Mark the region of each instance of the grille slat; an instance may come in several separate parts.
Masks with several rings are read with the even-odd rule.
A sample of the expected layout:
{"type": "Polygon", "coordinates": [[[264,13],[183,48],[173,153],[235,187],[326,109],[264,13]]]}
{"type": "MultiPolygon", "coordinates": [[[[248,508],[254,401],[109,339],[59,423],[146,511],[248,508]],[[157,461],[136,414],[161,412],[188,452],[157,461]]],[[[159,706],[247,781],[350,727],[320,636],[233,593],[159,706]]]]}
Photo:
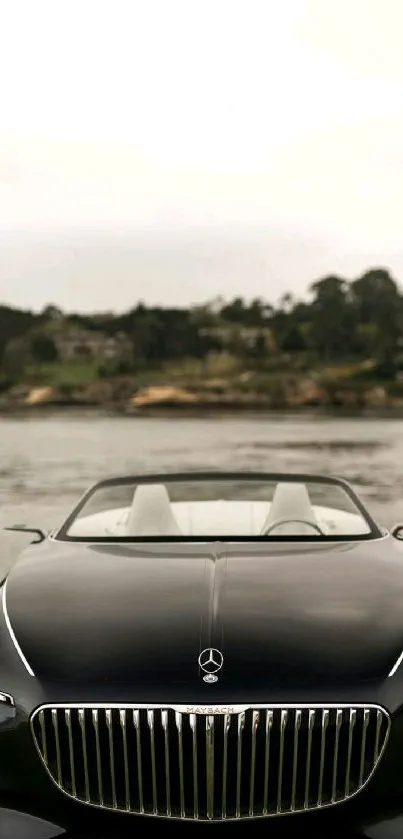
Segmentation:
{"type": "Polygon", "coordinates": [[[264,785],[263,804],[263,815],[268,815],[268,787],[269,779],[270,757],[270,742],[271,730],[273,722],[273,710],[266,710],[266,724],[265,753],[264,785]]]}
{"type": "Polygon", "coordinates": [[[311,709],[309,710],[308,727],[307,758],[306,757],[305,783],[305,787],[304,810],[309,809],[309,793],[310,789],[311,769],[312,742],[313,734],[313,730],[315,722],[315,711],[311,709]]]}
{"type": "Polygon", "coordinates": [[[337,795],[337,776],[338,764],[339,750],[340,732],[342,721],[342,717],[343,713],[341,709],[337,709],[336,714],[335,739],[333,769],[332,792],[331,803],[335,803],[337,795]]]}
{"type": "Polygon", "coordinates": [[[137,767],[138,781],[139,810],[142,815],[145,812],[144,807],[143,782],[142,759],[141,737],[140,720],[140,714],[139,710],[133,710],[133,719],[136,732],[137,767]]]}
{"type": "Polygon", "coordinates": [[[352,755],[353,737],[356,720],[357,713],[355,709],[350,709],[349,729],[348,740],[347,764],[346,771],[345,794],[346,799],[350,793],[350,783],[351,761],[352,755]]]}
{"type": "Polygon", "coordinates": [[[260,715],[258,711],[253,711],[252,721],[252,739],[250,779],[250,792],[249,815],[253,817],[254,811],[255,778],[256,762],[256,737],[259,720],[260,715]]]}
{"type": "MultiPolygon", "coordinates": [[[[78,712],[78,716],[79,722],[81,728],[82,748],[82,752],[84,771],[85,800],[86,803],[90,803],[89,781],[88,764],[88,754],[86,737],[86,733],[85,710],[81,707],[78,712]]],[[[53,713],[57,714],[57,710],[53,713]]]]}
{"type": "Polygon", "coordinates": [[[206,776],[207,798],[207,818],[210,820],[214,818],[214,725],[215,721],[214,716],[208,715],[206,718],[206,776]]]}
{"type": "Polygon", "coordinates": [[[59,730],[57,710],[52,708],[52,720],[54,732],[55,742],[56,755],[57,781],[60,787],[62,785],[62,779],[61,760],[60,747],[59,730]]]}
{"type": "Polygon", "coordinates": [[[53,780],[68,795],[81,802],[116,811],[190,820],[222,821],[272,816],[317,809],[339,803],[355,795],[368,781],[385,749],[390,722],[388,713],[379,707],[264,707],[260,706],[225,708],[107,706],[66,705],[40,707],[30,719],[34,740],[42,761],[53,780]]]}
{"type": "Polygon", "coordinates": [[[318,794],[317,805],[319,808],[322,804],[323,782],[323,778],[325,763],[326,735],[329,719],[329,712],[327,709],[322,711],[321,747],[320,760],[319,779],[318,794]]]}
{"type": "Polygon", "coordinates": [[[116,782],[115,773],[115,761],[114,756],[115,748],[114,733],[112,717],[112,710],[108,709],[105,714],[108,731],[109,747],[109,765],[112,796],[112,808],[117,810],[116,782]]]}
{"type": "Polygon", "coordinates": [[[154,714],[154,710],[148,710],[147,714],[149,730],[150,730],[150,744],[151,766],[152,788],[153,814],[158,814],[158,800],[157,783],[156,766],[155,743],[154,714]]]}
{"type": "Polygon", "coordinates": [[[227,786],[228,778],[227,780],[228,770],[228,738],[231,721],[231,717],[230,714],[225,714],[224,717],[223,744],[223,771],[222,794],[222,816],[225,821],[227,814],[227,786]]]}
{"type": "Polygon", "coordinates": [[[288,718],[288,710],[281,710],[280,733],[280,744],[279,751],[278,772],[277,795],[277,813],[281,815],[282,809],[282,796],[283,774],[284,745],[285,734],[288,718]]]}
{"type": "Polygon", "coordinates": [[[130,797],[129,770],[127,744],[126,727],[127,723],[126,710],[120,710],[120,721],[122,732],[123,754],[124,767],[125,785],[125,795],[126,809],[129,813],[131,808],[130,797]]]}
{"type": "MultiPolygon", "coordinates": [[[[92,712],[92,716],[93,726],[95,734],[96,752],[97,778],[98,794],[98,798],[100,806],[104,806],[103,790],[102,771],[102,767],[100,745],[99,733],[98,716],[98,710],[93,708],[92,712]]],[[[76,795],[73,791],[73,796],[76,797],[76,795]]]]}
{"type": "Polygon", "coordinates": [[[182,714],[176,712],[175,717],[178,739],[178,754],[179,776],[180,813],[182,819],[185,817],[185,805],[184,782],[183,748],[182,716],[182,714]]]}
{"type": "Polygon", "coordinates": [[[169,742],[168,713],[165,709],[161,713],[161,719],[164,732],[164,742],[165,764],[166,797],[166,812],[167,816],[171,816],[171,796],[170,773],[170,765],[169,742]]]}
{"type": "Polygon", "coordinates": [[[294,736],[293,770],[292,775],[292,784],[291,807],[291,811],[295,811],[296,797],[297,771],[298,773],[298,755],[299,733],[301,722],[301,711],[297,710],[295,715],[294,736]]]}
{"type": "Polygon", "coordinates": [[[374,751],[373,763],[376,764],[378,760],[380,752],[380,740],[382,721],[382,717],[383,717],[382,713],[379,709],[377,712],[377,716],[376,733],[374,751]]]}
{"type": "Polygon", "coordinates": [[[242,767],[242,755],[243,735],[243,731],[245,723],[245,713],[243,712],[238,715],[238,733],[237,756],[237,777],[236,800],[236,818],[240,819],[241,811],[241,789],[242,767]]]}
{"type": "Polygon", "coordinates": [[[46,766],[48,762],[47,749],[47,740],[45,723],[45,719],[44,710],[40,710],[38,718],[41,731],[42,755],[46,766]]]}
{"type": "Polygon", "coordinates": [[[194,819],[197,820],[199,816],[198,797],[198,756],[197,733],[197,714],[190,714],[189,720],[192,733],[192,743],[193,765],[193,809],[194,819]]]}
{"type": "Polygon", "coordinates": [[[75,763],[74,750],[72,729],[71,720],[71,712],[68,708],[65,711],[65,719],[68,730],[69,746],[70,767],[71,773],[72,794],[75,798],[77,793],[76,787],[75,772],[75,763]]]}
{"type": "Polygon", "coordinates": [[[364,774],[365,764],[365,759],[366,739],[367,731],[369,720],[369,709],[365,709],[364,714],[361,750],[360,770],[359,779],[359,786],[362,786],[364,774]]]}

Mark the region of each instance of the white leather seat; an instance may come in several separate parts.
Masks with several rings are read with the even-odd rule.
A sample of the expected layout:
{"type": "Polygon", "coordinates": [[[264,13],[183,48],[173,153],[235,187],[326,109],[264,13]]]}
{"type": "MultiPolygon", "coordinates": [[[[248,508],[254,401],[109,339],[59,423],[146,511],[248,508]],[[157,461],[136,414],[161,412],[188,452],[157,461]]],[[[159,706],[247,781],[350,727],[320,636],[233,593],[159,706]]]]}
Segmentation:
{"type": "Polygon", "coordinates": [[[318,535],[317,523],[306,486],[302,484],[284,482],[277,484],[269,511],[261,532],[265,534],[273,526],[272,534],[281,536],[290,535],[318,535]],[[304,525],[302,521],[311,522],[313,526],[304,525]],[[273,527],[277,521],[277,526],[273,527]]]}
{"type": "Polygon", "coordinates": [[[144,484],[138,486],[135,491],[131,507],[126,524],[126,534],[133,536],[171,536],[180,535],[180,531],[172,511],[169,496],[166,487],[161,484],[144,484]]]}

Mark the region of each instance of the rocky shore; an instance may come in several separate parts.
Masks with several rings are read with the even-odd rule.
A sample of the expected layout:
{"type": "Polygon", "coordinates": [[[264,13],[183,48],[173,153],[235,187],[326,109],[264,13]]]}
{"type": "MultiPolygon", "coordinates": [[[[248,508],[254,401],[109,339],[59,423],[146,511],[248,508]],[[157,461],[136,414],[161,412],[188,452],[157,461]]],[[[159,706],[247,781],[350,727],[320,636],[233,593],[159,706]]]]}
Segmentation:
{"type": "Polygon", "coordinates": [[[391,411],[403,414],[403,385],[391,385],[357,382],[349,380],[318,382],[314,378],[283,375],[267,380],[267,386],[253,389],[246,380],[236,383],[218,379],[201,381],[196,384],[163,382],[139,387],[132,378],[123,377],[119,379],[94,381],[88,384],[76,386],[32,386],[21,384],[0,395],[0,413],[4,414],[38,409],[95,408],[136,415],[155,413],[167,410],[183,411],[197,413],[214,410],[225,411],[246,411],[324,409],[339,409],[357,412],[378,412],[391,411]]]}

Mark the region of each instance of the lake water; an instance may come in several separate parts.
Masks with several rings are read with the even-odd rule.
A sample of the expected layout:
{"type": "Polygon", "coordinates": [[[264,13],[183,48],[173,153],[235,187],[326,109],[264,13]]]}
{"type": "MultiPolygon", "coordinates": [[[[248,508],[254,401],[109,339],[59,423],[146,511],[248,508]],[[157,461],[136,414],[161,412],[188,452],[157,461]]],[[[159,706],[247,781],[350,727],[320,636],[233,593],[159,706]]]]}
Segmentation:
{"type": "MultiPolygon", "coordinates": [[[[350,481],[379,521],[387,526],[403,519],[403,420],[322,417],[303,415],[281,415],[208,418],[150,418],[103,416],[89,413],[0,418],[0,526],[16,523],[39,524],[46,527],[54,526],[63,518],[89,484],[112,474],[152,471],[199,469],[245,469],[275,471],[300,471],[339,475],[350,481]]],[[[26,536],[0,533],[0,572],[10,566],[17,552],[27,541],[26,536]]]]}

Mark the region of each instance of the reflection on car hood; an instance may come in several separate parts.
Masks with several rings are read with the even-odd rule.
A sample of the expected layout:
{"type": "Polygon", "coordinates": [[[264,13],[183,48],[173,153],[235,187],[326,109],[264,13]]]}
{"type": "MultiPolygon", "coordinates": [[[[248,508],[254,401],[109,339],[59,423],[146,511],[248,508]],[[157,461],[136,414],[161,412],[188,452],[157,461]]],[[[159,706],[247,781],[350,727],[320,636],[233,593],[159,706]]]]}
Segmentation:
{"type": "Polygon", "coordinates": [[[19,645],[38,679],[88,684],[195,685],[202,679],[198,664],[199,653],[208,646],[219,648],[225,657],[219,684],[231,685],[320,684],[354,683],[386,676],[403,649],[403,562],[390,537],[382,540],[340,544],[226,544],[117,545],[88,545],[50,541],[32,551],[14,567],[7,581],[7,611],[19,645]]]}

